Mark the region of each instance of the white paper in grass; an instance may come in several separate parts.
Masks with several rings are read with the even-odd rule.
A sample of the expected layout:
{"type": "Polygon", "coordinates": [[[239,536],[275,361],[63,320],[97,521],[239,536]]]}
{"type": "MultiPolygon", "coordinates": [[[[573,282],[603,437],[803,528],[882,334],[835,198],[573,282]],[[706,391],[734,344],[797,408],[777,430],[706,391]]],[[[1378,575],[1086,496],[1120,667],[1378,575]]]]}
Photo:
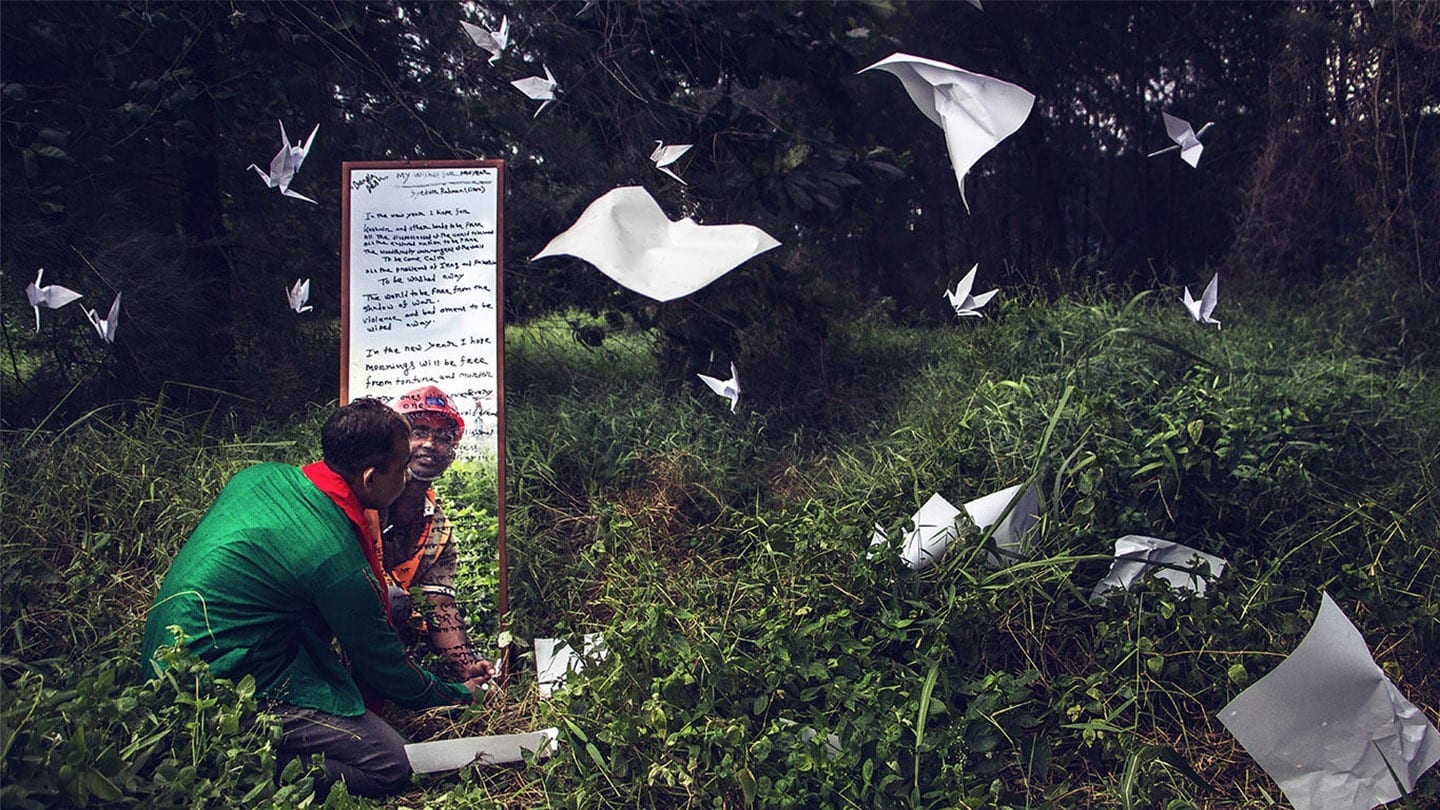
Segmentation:
{"type": "Polygon", "coordinates": [[[943,556],[949,544],[958,537],[957,521],[961,511],[936,492],[912,517],[912,528],[906,535],[900,556],[908,566],[917,571],[929,567],[943,556]]]}
{"type": "Polygon", "coordinates": [[[603,633],[586,633],[583,640],[584,656],[577,655],[571,646],[558,639],[551,638],[537,639],[533,641],[539,691],[542,698],[550,698],[554,691],[563,687],[568,674],[582,670],[586,659],[603,660],[609,652],[605,647],[603,633]]]}
{"type": "Polygon", "coordinates": [[[662,302],[682,297],[701,289],[749,259],[778,246],[779,242],[759,228],[742,224],[705,226],[686,218],[671,222],[651,195],[639,186],[618,187],[592,202],[571,227],[551,240],[533,259],[565,254],[583,259],[626,288],[662,302]]]}
{"type": "Polygon", "coordinates": [[[558,728],[553,727],[534,732],[441,740],[405,745],[405,751],[414,773],[429,773],[457,769],[473,765],[497,765],[523,762],[527,753],[534,753],[538,757],[548,757],[558,749],[558,728]]]}
{"type": "Polygon", "coordinates": [[[1224,558],[1204,553],[1185,545],[1148,536],[1128,535],[1115,540],[1115,558],[1107,575],[1096,585],[1091,595],[1091,601],[1102,601],[1112,588],[1127,590],[1147,572],[1166,582],[1174,589],[1191,592],[1203,596],[1206,591],[1208,579],[1199,573],[1202,563],[1208,564],[1210,577],[1219,577],[1228,562],[1224,558]]]}
{"type": "Polygon", "coordinates": [[[1421,710],[1408,701],[1375,663],[1361,634],[1326,593],[1313,625],[1298,647],[1270,673],[1242,692],[1218,713],[1219,719],[1263,769],[1274,778],[1296,810],[1367,810],[1411,791],[1422,774],[1440,759],[1440,733],[1421,710]]]}
{"type": "Polygon", "coordinates": [[[999,521],[991,536],[1001,554],[990,553],[986,560],[993,566],[999,567],[1009,561],[1026,556],[1028,552],[1028,536],[1038,520],[1041,509],[1038,489],[1032,484],[1021,492],[1023,485],[1016,485],[965,503],[965,510],[972,521],[982,533],[999,521]],[[1006,516],[1006,509],[1018,496],[1018,501],[1006,516]]]}

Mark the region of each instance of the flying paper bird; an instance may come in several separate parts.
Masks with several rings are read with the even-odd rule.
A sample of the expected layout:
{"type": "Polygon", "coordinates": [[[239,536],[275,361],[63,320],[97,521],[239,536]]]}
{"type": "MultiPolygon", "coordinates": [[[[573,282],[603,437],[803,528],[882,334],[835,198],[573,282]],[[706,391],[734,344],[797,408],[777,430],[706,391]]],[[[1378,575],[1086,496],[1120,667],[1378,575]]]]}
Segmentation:
{"type": "Polygon", "coordinates": [[[543,66],[547,77],[530,77],[513,81],[510,83],[531,99],[544,101],[532,117],[537,117],[541,111],[553,101],[559,91],[556,81],[547,66],[543,66]]]}
{"type": "Polygon", "coordinates": [[[109,310],[107,317],[103,319],[99,318],[97,312],[91,309],[85,310],[87,317],[95,328],[101,339],[108,343],[113,343],[118,326],[118,317],[120,312],[121,294],[118,292],[109,310]]]}
{"type": "Polygon", "coordinates": [[[41,286],[43,274],[43,268],[38,268],[36,280],[25,288],[28,301],[35,311],[36,331],[40,331],[40,317],[39,310],[41,306],[51,309],[58,309],[84,296],[68,288],[58,285],[49,285],[41,286]]]}
{"type": "Polygon", "coordinates": [[[1162,111],[1162,115],[1167,133],[1176,145],[1148,154],[1148,158],[1179,149],[1181,158],[1194,168],[1198,168],[1198,163],[1204,148],[1199,139],[1214,123],[1209,121],[1196,133],[1188,122],[1162,111]]]}
{"type": "Polygon", "coordinates": [[[533,259],[557,255],[572,255],[589,263],[626,288],[662,302],[685,296],[699,290],[754,256],[777,247],[780,243],[759,228],[742,224],[706,226],[687,218],[671,222],[651,195],[641,187],[618,187],[592,202],[571,227],[551,240],[533,259]]]}
{"type": "Polygon", "coordinates": [[[673,145],[667,146],[660,140],[656,140],[657,146],[650,156],[650,160],[655,163],[657,169],[684,184],[687,183],[667,167],[672,164],[692,148],[692,144],[673,145]]]}
{"type": "Polygon", "coordinates": [[[318,130],[318,123],[303,144],[290,144],[283,123],[279,122],[282,139],[282,147],[271,161],[269,175],[253,163],[248,168],[256,171],[270,188],[279,188],[283,195],[315,204],[314,200],[289,189],[290,185],[306,157],[318,130]]]}
{"type": "Polygon", "coordinates": [[[461,21],[461,25],[474,43],[491,54],[488,64],[493,65],[500,59],[509,42],[509,31],[508,16],[504,16],[499,31],[492,32],[465,21],[461,21]]]}
{"type": "Polygon", "coordinates": [[[738,376],[733,361],[730,365],[731,371],[730,379],[722,381],[716,378],[701,374],[696,375],[717,394],[729,400],[732,413],[735,411],[740,393],[740,386],[738,382],[738,376]]]}
{"type": "Polygon", "coordinates": [[[965,195],[964,178],[976,162],[987,152],[1018,129],[1029,116],[1035,95],[1014,84],[972,72],[941,62],[897,52],[859,72],[880,69],[896,76],[921,112],[944,131],[950,158],[967,212],[969,208],[965,195]]]}
{"type": "Polygon", "coordinates": [[[984,317],[978,310],[986,304],[997,293],[998,289],[993,290],[977,295],[970,295],[978,268],[978,262],[972,268],[957,285],[954,291],[947,290],[944,295],[960,317],[984,317]]]}
{"type": "Polygon", "coordinates": [[[1216,325],[1218,330],[1221,326],[1221,322],[1211,317],[1217,303],[1217,292],[1218,272],[1212,278],[1203,293],[1199,302],[1195,301],[1188,290],[1188,286],[1184,288],[1184,295],[1182,302],[1194,320],[1198,323],[1216,325]]]}
{"type": "Polygon", "coordinates": [[[307,304],[309,295],[310,279],[298,279],[286,292],[289,305],[295,312],[300,313],[311,311],[313,307],[307,304]]]}

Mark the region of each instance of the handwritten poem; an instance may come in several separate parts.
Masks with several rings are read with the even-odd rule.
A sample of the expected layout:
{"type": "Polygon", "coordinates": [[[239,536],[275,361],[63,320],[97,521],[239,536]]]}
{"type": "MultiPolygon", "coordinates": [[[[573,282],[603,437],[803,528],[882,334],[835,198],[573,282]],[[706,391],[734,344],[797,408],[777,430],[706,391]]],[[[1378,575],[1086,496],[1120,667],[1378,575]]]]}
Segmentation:
{"type": "Polygon", "coordinates": [[[433,383],[449,394],[466,419],[466,437],[461,447],[462,455],[494,457],[498,446],[499,378],[498,220],[499,188],[497,167],[449,168],[352,168],[349,175],[349,314],[348,391],[351,398],[371,396],[390,401],[414,387],[433,383]]]}

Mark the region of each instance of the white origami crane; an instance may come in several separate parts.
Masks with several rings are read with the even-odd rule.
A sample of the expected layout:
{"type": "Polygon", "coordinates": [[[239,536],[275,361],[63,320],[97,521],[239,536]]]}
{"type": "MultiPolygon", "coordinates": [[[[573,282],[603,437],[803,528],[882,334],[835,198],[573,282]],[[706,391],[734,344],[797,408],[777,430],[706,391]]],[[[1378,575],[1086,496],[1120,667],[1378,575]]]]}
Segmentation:
{"type": "Polygon", "coordinates": [[[95,328],[101,339],[108,343],[113,343],[118,326],[118,316],[120,311],[121,295],[118,291],[116,296],[109,310],[107,317],[103,319],[99,318],[97,312],[92,309],[85,310],[87,317],[95,328]]]}
{"type": "Polygon", "coordinates": [[[781,244],[761,229],[744,224],[701,226],[688,217],[672,223],[650,194],[638,186],[618,187],[592,202],[569,229],[552,239],[533,259],[557,255],[571,255],[588,262],[626,288],[662,302],[685,296],[701,289],[749,259],[781,244]]]}
{"type": "Polygon", "coordinates": [[[290,185],[305,159],[317,133],[319,125],[317,124],[303,144],[290,144],[283,123],[279,122],[282,139],[282,147],[271,161],[269,174],[263,171],[254,163],[246,168],[255,170],[270,188],[279,188],[283,195],[315,204],[314,200],[289,189],[290,185]]]}
{"type": "Polygon", "coordinates": [[[1128,535],[1115,540],[1115,559],[1107,575],[1093,588],[1090,601],[1102,601],[1112,588],[1127,589],[1145,573],[1152,570],[1155,577],[1164,581],[1176,590],[1187,591],[1204,596],[1209,578],[1220,576],[1228,562],[1224,558],[1204,553],[1185,545],[1146,536],[1128,535]],[[1208,565],[1209,575],[1199,574],[1200,561],[1208,565]]]}
{"type": "Polygon", "coordinates": [[[558,748],[558,729],[553,727],[534,732],[441,740],[405,745],[405,751],[413,773],[430,773],[457,769],[473,765],[493,765],[523,762],[526,754],[532,752],[536,758],[550,757],[558,748]]]}
{"type": "Polygon", "coordinates": [[[740,386],[738,382],[738,376],[733,361],[730,365],[731,369],[731,378],[723,381],[713,377],[702,374],[696,374],[709,388],[717,394],[729,400],[732,413],[735,411],[740,393],[740,386]]]}
{"type": "Polygon", "coordinates": [[[286,290],[289,307],[299,314],[313,310],[312,306],[307,305],[310,283],[310,279],[297,279],[295,283],[286,290]]]}
{"type": "Polygon", "coordinates": [[[930,566],[944,555],[950,542],[958,537],[957,521],[961,511],[936,492],[912,518],[912,528],[907,534],[900,556],[910,568],[918,571],[930,566]]]}
{"type": "Polygon", "coordinates": [[[971,295],[971,290],[973,286],[978,268],[978,262],[957,285],[954,291],[946,291],[945,296],[959,317],[984,317],[978,310],[986,304],[997,293],[998,289],[977,295],[971,295]]]}
{"type": "Polygon", "coordinates": [[[508,16],[504,16],[499,31],[492,32],[465,21],[461,21],[461,25],[474,43],[491,54],[488,64],[493,65],[500,59],[509,42],[509,31],[508,16]]]}
{"type": "Polygon", "coordinates": [[[1218,272],[1212,278],[1202,294],[1201,299],[1197,302],[1191,295],[1187,287],[1185,287],[1182,302],[1193,319],[1198,323],[1216,325],[1217,329],[1221,328],[1221,322],[1211,317],[1217,303],[1218,289],[1217,290],[1218,272]]]}
{"type": "Polygon", "coordinates": [[[1167,133],[1176,145],[1149,154],[1148,158],[1179,149],[1182,159],[1194,168],[1198,168],[1198,163],[1204,148],[1199,139],[1214,123],[1208,121],[1197,133],[1186,120],[1161,112],[1167,133]]]}
{"type": "Polygon", "coordinates": [[[944,130],[950,158],[967,212],[970,208],[965,196],[964,177],[981,157],[1000,142],[1020,128],[1032,109],[1035,95],[1014,84],[972,72],[941,62],[897,52],[859,72],[880,69],[897,76],[914,103],[929,119],[944,130]]]}
{"type": "Polygon", "coordinates": [[[568,644],[553,638],[536,638],[533,642],[539,692],[542,698],[550,698],[554,691],[563,687],[569,673],[582,671],[586,660],[603,660],[608,654],[602,633],[586,633],[583,640],[584,656],[578,655],[568,644]]]}
{"type": "Polygon", "coordinates": [[[36,280],[26,287],[27,298],[35,312],[36,332],[40,331],[40,318],[39,309],[43,306],[50,309],[58,309],[84,296],[68,288],[58,285],[49,285],[41,286],[43,275],[43,268],[38,268],[36,280]]]}
{"type": "MultiPolygon", "coordinates": [[[[1033,484],[1021,490],[1023,485],[1016,485],[968,502],[964,506],[967,515],[982,533],[995,524],[991,536],[1000,554],[1012,560],[1026,555],[1029,534],[1038,520],[1041,509],[1038,489],[1033,484]]],[[[998,554],[990,553],[986,561],[997,568],[1005,563],[998,554]]]]}
{"type": "Polygon", "coordinates": [[[663,141],[657,140],[657,146],[650,156],[650,158],[658,170],[670,176],[683,184],[687,183],[667,167],[672,164],[692,148],[693,144],[674,145],[666,146],[663,141]]]}
{"type": "Polygon", "coordinates": [[[1219,712],[1218,717],[1244,748],[1277,783],[1296,810],[1368,810],[1413,790],[1420,777],[1440,759],[1440,734],[1424,712],[1405,698],[1375,662],[1361,634],[1326,593],[1312,627],[1296,649],[1267,675],[1246,689],[1219,712]]]}
{"type": "Polygon", "coordinates": [[[530,77],[512,81],[511,84],[531,99],[544,101],[532,117],[537,117],[544,108],[555,99],[558,92],[558,86],[556,81],[547,66],[543,66],[546,74],[545,78],[537,77],[530,77]]]}

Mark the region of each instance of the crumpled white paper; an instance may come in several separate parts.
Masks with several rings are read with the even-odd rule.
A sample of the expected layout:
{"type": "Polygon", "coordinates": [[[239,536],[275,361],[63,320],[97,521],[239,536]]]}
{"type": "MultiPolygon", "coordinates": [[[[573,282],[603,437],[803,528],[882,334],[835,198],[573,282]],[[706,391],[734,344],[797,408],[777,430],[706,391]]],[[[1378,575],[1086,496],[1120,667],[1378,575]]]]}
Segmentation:
{"type": "Polygon", "coordinates": [[[428,773],[457,769],[472,765],[493,765],[523,762],[527,752],[535,752],[538,757],[548,757],[558,749],[558,728],[553,727],[534,732],[490,736],[472,737],[407,744],[404,749],[414,773],[428,773]]]}
{"type": "Polygon", "coordinates": [[[1313,625],[1298,647],[1270,673],[1242,692],[1218,713],[1218,717],[1262,768],[1275,779],[1296,810],[1368,810],[1412,790],[1419,777],[1440,759],[1440,733],[1421,710],[1408,701],[1375,663],[1361,634],[1326,593],[1313,625]]]}
{"type": "Polygon", "coordinates": [[[1091,601],[1103,600],[1112,588],[1128,589],[1146,572],[1168,583],[1173,589],[1189,591],[1204,596],[1208,578],[1196,572],[1197,560],[1208,564],[1211,577],[1219,577],[1228,562],[1224,558],[1204,553],[1183,544],[1140,535],[1127,535],[1115,540],[1115,559],[1106,577],[1097,584],[1091,594],[1091,601]]]}

